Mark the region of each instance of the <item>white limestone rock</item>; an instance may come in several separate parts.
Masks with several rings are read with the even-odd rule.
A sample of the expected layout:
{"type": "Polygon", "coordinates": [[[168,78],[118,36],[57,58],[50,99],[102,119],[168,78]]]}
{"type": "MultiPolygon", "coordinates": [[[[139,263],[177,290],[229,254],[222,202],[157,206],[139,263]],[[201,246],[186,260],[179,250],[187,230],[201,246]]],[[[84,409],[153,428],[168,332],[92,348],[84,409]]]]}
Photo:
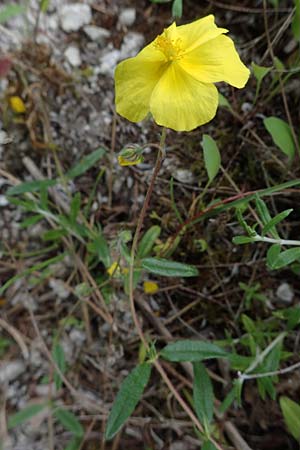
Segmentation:
{"type": "Polygon", "coordinates": [[[79,67],[81,64],[82,63],[79,49],[78,48],[78,47],[71,45],[65,50],[64,55],[69,64],[74,67],[79,67]]]}
{"type": "Polygon", "coordinates": [[[91,9],[89,5],[80,3],[74,3],[70,4],[67,4],[61,7],[59,13],[61,26],[64,31],[67,32],[77,31],[81,29],[84,25],[88,25],[91,21],[92,17],[91,9]]]}

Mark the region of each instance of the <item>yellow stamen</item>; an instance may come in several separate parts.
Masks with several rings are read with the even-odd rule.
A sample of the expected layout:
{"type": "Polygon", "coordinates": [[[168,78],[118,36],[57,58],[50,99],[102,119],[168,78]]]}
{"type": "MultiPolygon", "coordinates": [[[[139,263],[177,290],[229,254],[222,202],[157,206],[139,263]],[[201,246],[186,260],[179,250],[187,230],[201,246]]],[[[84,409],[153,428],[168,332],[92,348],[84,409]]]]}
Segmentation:
{"type": "Polygon", "coordinates": [[[174,61],[180,59],[182,56],[182,52],[181,39],[179,38],[175,40],[168,38],[164,32],[163,34],[157,37],[155,41],[154,46],[165,55],[167,61],[174,61]]]}

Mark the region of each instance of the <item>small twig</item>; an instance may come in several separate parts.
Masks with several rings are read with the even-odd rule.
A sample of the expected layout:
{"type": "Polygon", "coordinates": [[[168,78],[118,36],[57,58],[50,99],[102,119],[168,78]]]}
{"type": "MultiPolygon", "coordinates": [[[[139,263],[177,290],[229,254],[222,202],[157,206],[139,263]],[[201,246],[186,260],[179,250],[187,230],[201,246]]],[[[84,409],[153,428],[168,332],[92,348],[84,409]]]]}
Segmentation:
{"type": "Polygon", "coordinates": [[[5,331],[11,335],[18,344],[21,350],[23,356],[26,361],[29,357],[29,353],[28,349],[20,332],[5,321],[4,319],[0,318],[0,327],[2,327],[5,331]]]}

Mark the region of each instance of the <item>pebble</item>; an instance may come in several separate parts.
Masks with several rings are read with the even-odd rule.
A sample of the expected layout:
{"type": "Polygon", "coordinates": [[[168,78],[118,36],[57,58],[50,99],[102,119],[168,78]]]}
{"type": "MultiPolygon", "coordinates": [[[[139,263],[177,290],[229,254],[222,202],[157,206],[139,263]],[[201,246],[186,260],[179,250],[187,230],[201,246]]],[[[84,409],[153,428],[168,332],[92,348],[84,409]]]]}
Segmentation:
{"type": "Polygon", "coordinates": [[[0,195],[0,207],[3,207],[8,205],[9,203],[6,196],[4,195],[0,195]]]}
{"type": "Polygon", "coordinates": [[[64,283],[61,280],[52,278],[49,282],[49,286],[59,298],[60,299],[64,299],[68,298],[70,294],[68,290],[64,287],[64,283]]]}
{"type": "Polygon", "coordinates": [[[6,362],[1,364],[0,367],[0,382],[1,384],[9,382],[14,380],[25,371],[25,364],[20,360],[16,360],[14,361],[6,362]]]}
{"type": "Polygon", "coordinates": [[[133,25],[136,19],[136,12],[135,8],[126,8],[122,10],[119,16],[119,24],[123,26],[129,27],[133,25]]]}
{"type": "Polygon", "coordinates": [[[130,57],[136,56],[136,55],[144,44],[144,37],[141,33],[133,32],[129,32],[124,38],[120,51],[120,56],[119,56],[121,60],[130,57]]]}
{"type": "Polygon", "coordinates": [[[103,56],[100,60],[100,66],[95,68],[95,74],[101,74],[113,76],[116,65],[120,58],[120,51],[116,49],[115,49],[111,51],[110,51],[103,56]]]}
{"type": "Polygon", "coordinates": [[[62,7],[59,12],[61,25],[62,29],[67,32],[77,31],[85,25],[87,25],[91,22],[92,16],[91,9],[89,5],[80,3],[74,3],[72,4],[67,4],[62,7]]]}
{"type": "Polygon", "coordinates": [[[86,35],[93,41],[95,41],[103,45],[108,37],[110,36],[110,32],[106,29],[101,27],[99,27],[92,25],[88,25],[83,28],[83,29],[86,35]]]}
{"type": "Polygon", "coordinates": [[[294,295],[293,289],[291,287],[288,283],[284,282],[280,284],[280,285],[277,289],[276,294],[277,298],[284,303],[289,304],[292,302],[294,295]]]}
{"type": "Polygon", "coordinates": [[[65,50],[64,55],[67,61],[74,67],[79,67],[81,64],[81,58],[80,53],[78,47],[71,45],[73,46],[70,46],[65,50]]]}
{"type": "Polygon", "coordinates": [[[192,172],[187,169],[178,169],[174,171],[174,175],[173,175],[176,180],[182,183],[192,184],[195,180],[195,178],[192,172]]]}

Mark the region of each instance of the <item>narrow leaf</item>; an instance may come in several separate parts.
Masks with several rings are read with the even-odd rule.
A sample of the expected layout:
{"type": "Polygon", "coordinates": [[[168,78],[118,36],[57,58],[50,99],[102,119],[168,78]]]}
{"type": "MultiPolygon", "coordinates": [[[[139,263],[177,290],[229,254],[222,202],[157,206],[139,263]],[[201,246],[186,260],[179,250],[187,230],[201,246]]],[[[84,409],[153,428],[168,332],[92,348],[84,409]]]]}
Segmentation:
{"type": "Polygon", "coordinates": [[[266,223],[262,230],[262,236],[264,236],[279,223],[287,217],[293,210],[294,209],[290,209],[283,211],[275,216],[270,221],[266,223]]]}
{"type": "Polygon", "coordinates": [[[61,408],[57,408],[59,409],[54,410],[54,415],[58,421],[62,424],[64,428],[72,433],[76,436],[81,438],[84,434],[84,430],[82,426],[78,420],[74,415],[73,413],[67,410],[61,408]]]}
{"type": "Polygon", "coordinates": [[[209,180],[211,183],[215,177],[220,169],[221,159],[217,144],[216,144],[215,140],[208,135],[204,134],[201,144],[204,152],[204,160],[209,180]]]}
{"type": "Polygon", "coordinates": [[[16,16],[22,14],[26,11],[26,8],[24,6],[16,4],[17,3],[10,3],[12,4],[8,4],[0,9],[0,24],[3,23],[16,16]]]}
{"type": "Polygon", "coordinates": [[[151,227],[147,231],[143,236],[139,244],[137,252],[137,257],[139,258],[143,258],[147,257],[150,253],[155,242],[159,236],[161,231],[160,227],[156,225],[155,225],[151,227]]]}
{"type": "Polygon", "coordinates": [[[278,258],[281,251],[281,246],[278,244],[274,244],[268,249],[267,254],[267,264],[270,269],[273,269],[275,263],[278,258]]]}
{"type": "Polygon", "coordinates": [[[218,105],[221,107],[228,108],[226,109],[232,110],[231,106],[229,102],[226,98],[227,97],[223,96],[219,91],[218,96],[218,105]]]}
{"type": "Polygon", "coordinates": [[[142,395],[150,377],[151,371],[151,364],[143,363],[134,368],[124,381],[122,383],[118,394],[116,398],[109,416],[105,433],[105,439],[108,440],[112,439],[114,435],[118,432],[128,418],[133,412],[142,395]]]}
{"type": "Polygon", "coordinates": [[[252,243],[254,242],[254,238],[246,236],[237,236],[233,238],[232,241],[235,244],[239,244],[237,245],[244,244],[252,243]]]}
{"type": "MultiPolygon", "coordinates": [[[[56,343],[53,348],[52,353],[53,358],[61,372],[64,374],[66,370],[66,364],[64,351],[62,347],[59,343],[56,343]]],[[[55,385],[57,390],[61,389],[62,384],[62,380],[60,374],[55,371],[54,378],[55,385]]]]}
{"type": "Polygon", "coordinates": [[[81,161],[77,164],[69,171],[67,172],[66,176],[71,179],[81,175],[91,168],[97,161],[103,157],[105,153],[105,149],[101,148],[99,148],[90,154],[81,159],[81,161]]]}
{"type": "Polygon", "coordinates": [[[6,195],[11,196],[17,195],[30,192],[35,192],[39,191],[44,188],[44,189],[55,185],[58,182],[55,180],[39,180],[37,181],[31,181],[22,183],[16,186],[11,187],[7,190],[6,195]]]}
{"type": "Polygon", "coordinates": [[[173,1],[172,10],[172,17],[176,18],[180,18],[182,17],[183,9],[183,0],[175,0],[173,1]]]}
{"type": "Polygon", "coordinates": [[[49,5],[49,0],[41,0],[40,3],[40,8],[41,12],[46,13],[47,10],[49,5]]]}
{"type": "Polygon", "coordinates": [[[194,362],[193,365],[194,372],[193,393],[193,397],[195,410],[200,421],[204,426],[208,426],[211,423],[213,416],[214,396],[212,383],[204,365],[199,362],[194,362]]]}
{"type": "Polygon", "coordinates": [[[202,450],[217,450],[217,449],[214,444],[210,441],[206,441],[203,445],[201,449],[202,450]]]}
{"type": "MultiPolygon", "coordinates": [[[[269,224],[272,219],[267,206],[265,202],[259,197],[257,196],[255,200],[256,204],[256,208],[262,222],[264,226],[268,224],[269,224]]],[[[279,235],[275,227],[271,226],[269,229],[270,234],[275,238],[278,239],[279,235]]]]}
{"type": "Polygon", "coordinates": [[[295,151],[295,147],[292,134],[289,125],[283,120],[276,117],[271,117],[264,119],[264,125],[267,130],[270,134],[274,142],[281,150],[285,154],[291,159],[294,157],[295,151]]]}
{"type": "Polygon", "coordinates": [[[294,0],[295,7],[295,11],[294,16],[292,22],[292,30],[294,37],[296,41],[300,42],[300,0],[294,0]]]}
{"type": "Polygon", "coordinates": [[[253,73],[257,81],[256,89],[255,98],[253,103],[255,103],[258,97],[259,92],[261,87],[261,83],[262,83],[264,77],[271,71],[271,67],[268,67],[260,66],[252,62],[252,67],[253,73]]]}
{"type": "Polygon", "coordinates": [[[297,248],[291,248],[280,253],[277,258],[273,261],[272,268],[273,269],[279,269],[284,267],[299,259],[300,257],[300,247],[295,247],[297,248]]]}
{"type": "Polygon", "coordinates": [[[82,447],[82,438],[78,437],[74,437],[67,445],[64,449],[65,450],[80,450],[82,447]]]}
{"type": "Polygon", "coordinates": [[[8,428],[11,429],[29,420],[41,412],[47,406],[45,402],[41,404],[33,404],[26,407],[25,408],[9,417],[8,422],[8,428]]]}
{"type": "Polygon", "coordinates": [[[163,276],[174,277],[193,277],[198,275],[198,271],[196,267],[181,263],[160,258],[146,258],[142,260],[142,267],[146,270],[157,275],[163,276]]]}
{"type": "Polygon", "coordinates": [[[166,360],[179,362],[184,361],[188,361],[192,362],[215,358],[228,358],[229,354],[225,351],[219,347],[209,342],[201,341],[185,340],[181,340],[174,343],[169,344],[161,350],[160,354],[166,360]]]}
{"type": "Polygon", "coordinates": [[[296,403],[292,400],[285,396],[281,396],[279,401],[286,425],[291,435],[299,442],[300,440],[300,405],[296,403]]]}

